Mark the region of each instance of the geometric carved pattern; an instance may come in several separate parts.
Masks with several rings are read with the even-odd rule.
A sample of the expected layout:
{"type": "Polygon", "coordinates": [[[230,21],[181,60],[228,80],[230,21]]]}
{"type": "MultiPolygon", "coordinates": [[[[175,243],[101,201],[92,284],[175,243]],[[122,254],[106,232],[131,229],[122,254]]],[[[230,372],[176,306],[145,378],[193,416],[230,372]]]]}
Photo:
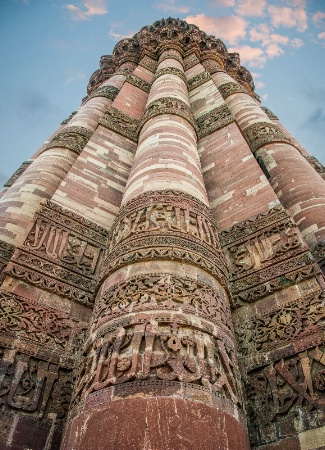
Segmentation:
{"type": "Polygon", "coordinates": [[[204,137],[234,121],[235,121],[235,117],[234,117],[229,109],[226,104],[224,104],[212,110],[196,119],[197,126],[198,130],[198,138],[200,139],[204,137]]]}
{"type": "Polygon", "coordinates": [[[176,381],[201,385],[210,388],[212,392],[221,397],[227,398],[235,404],[242,404],[240,387],[238,383],[239,377],[239,372],[234,355],[234,348],[232,343],[223,335],[221,329],[215,336],[213,332],[203,331],[186,322],[182,316],[175,320],[168,317],[162,318],[152,313],[150,317],[150,322],[139,315],[133,317],[132,324],[128,325],[121,323],[103,334],[96,340],[89,341],[88,352],[78,376],[74,393],[74,400],[79,401],[91,393],[101,390],[113,385],[117,385],[138,380],[176,381]]]}
{"type": "Polygon", "coordinates": [[[108,320],[112,320],[132,312],[156,310],[173,310],[181,312],[185,314],[193,314],[208,320],[216,324],[224,330],[227,334],[233,335],[233,329],[228,300],[225,296],[222,290],[216,288],[193,279],[165,273],[147,273],[144,275],[139,275],[111,287],[101,295],[100,299],[96,301],[95,307],[93,311],[92,322],[91,328],[98,328],[108,320]]]}
{"type": "Polygon", "coordinates": [[[148,82],[144,80],[133,74],[131,74],[127,77],[126,82],[127,82],[144,91],[145,92],[149,93],[151,87],[151,83],[148,82]]]}
{"type": "Polygon", "coordinates": [[[56,135],[44,149],[42,152],[55,147],[67,148],[75,153],[80,154],[83,149],[90,138],[92,136],[93,132],[83,127],[71,126],[64,129],[56,135]]]}
{"type": "Polygon", "coordinates": [[[22,246],[16,250],[11,262],[8,266],[6,273],[19,278],[25,279],[29,282],[40,286],[51,291],[86,304],[92,304],[96,285],[98,269],[102,253],[106,247],[107,231],[87,220],[56,205],[52,201],[48,203],[40,210],[22,246]]]}
{"type": "Polygon", "coordinates": [[[122,135],[123,136],[137,143],[138,135],[138,129],[139,121],[134,118],[111,106],[106,111],[99,121],[99,124],[122,135]]]}
{"type": "Polygon", "coordinates": [[[233,82],[229,82],[218,86],[218,90],[219,90],[223,98],[225,99],[229,96],[235,93],[243,93],[247,94],[248,92],[241,86],[237,83],[233,82]]]}
{"type": "Polygon", "coordinates": [[[308,248],[303,242],[297,229],[283,209],[277,206],[266,213],[261,214],[254,219],[236,225],[229,230],[221,232],[221,241],[227,250],[230,272],[231,289],[233,294],[233,306],[239,306],[244,302],[251,302],[286,286],[291,285],[315,275],[314,267],[311,262],[308,248]]]}
{"type": "Polygon", "coordinates": [[[147,121],[152,118],[164,114],[171,114],[180,116],[186,120],[196,129],[194,118],[190,107],[186,103],[179,99],[174,97],[162,97],[156,100],[155,100],[148,105],[144,114],[140,122],[139,131],[147,121]]]}
{"type": "Polygon", "coordinates": [[[244,135],[252,151],[254,152],[264,145],[271,143],[280,142],[291,143],[290,139],[286,135],[277,125],[271,123],[263,122],[258,122],[247,127],[244,131],[244,135]]]}
{"type": "Polygon", "coordinates": [[[216,225],[207,207],[202,203],[191,196],[178,191],[152,191],[135,198],[122,208],[111,230],[110,249],[108,255],[101,268],[101,273],[106,274],[120,266],[135,261],[156,258],[168,259],[172,258],[186,260],[198,265],[217,275],[223,284],[227,286],[227,271],[223,254],[219,244],[216,225]]]}
{"type": "Polygon", "coordinates": [[[11,187],[24,172],[29,166],[33,161],[34,160],[27,160],[29,161],[24,161],[21,165],[16,171],[9,179],[3,186],[8,188],[11,187]]]}

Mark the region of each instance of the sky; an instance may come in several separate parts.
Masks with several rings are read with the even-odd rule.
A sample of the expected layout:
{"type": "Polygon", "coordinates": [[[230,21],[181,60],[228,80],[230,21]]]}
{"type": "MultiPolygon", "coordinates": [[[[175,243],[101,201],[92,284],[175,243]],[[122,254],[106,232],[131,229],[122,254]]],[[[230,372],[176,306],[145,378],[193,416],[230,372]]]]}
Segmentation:
{"type": "Polygon", "coordinates": [[[100,56],[112,54],[113,48],[121,38],[130,37],[144,26],[164,17],[178,17],[196,25],[206,32],[223,40],[229,51],[238,51],[241,57],[241,62],[252,74],[263,105],[271,109],[285,126],[309,152],[325,164],[325,0],[94,0],[0,0],[0,85],[1,92],[0,115],[0,185],[5,182],[24,160],[28,159],[71,113],[79,107],[82,98],[86,96],[86,88],[91,74],[98,69],[100,56]]]}

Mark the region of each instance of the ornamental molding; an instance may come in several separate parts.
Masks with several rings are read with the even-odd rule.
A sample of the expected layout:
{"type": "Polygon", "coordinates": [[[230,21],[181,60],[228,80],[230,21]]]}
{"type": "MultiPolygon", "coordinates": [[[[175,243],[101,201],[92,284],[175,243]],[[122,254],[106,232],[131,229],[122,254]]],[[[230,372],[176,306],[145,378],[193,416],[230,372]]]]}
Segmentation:
{"type": "Polygon", "coordinates": [[[149,94],[152,83],[150,83],[133,74],[130,74],[126,80],[129,84],[131,84],[136,87],[142,90],[147,93],[149,94]]]}
{"type": "Polygon", "coordinates": [[[279,118],[269,109],[265,107],[261,106],[261,108],[269,118],[269,119],[274,120],[279,120],[279,118]]]}
{"type": "MultiPolygon", "coordinates": [[[[61,125],[65,125],[73,118],[76,113],[77,115],[78,110],[74,111],[69,115],[67,119],[64,119],[61,123],[61,125]]],[[[88,99],[88,96],[85,98],[88,99]]],[[[84,101],[83,102],[84,104],[84,101]]]]}
{"type": "Polygon", "coordinates": [[[220,106],[212,110],[196,119],[197,128],[198,130],[198,138],[201,139],[205,137],[215,131],[220,129],[229,124],[235,121],[235,117],[232,114],[227,105],[225,103],[220,106]]]}
{"type": "Polygon", "coordinates": [[[183,61],[184,63],[184,70],[186,71],[198,64],[200,63],[200,61],[196,53],[194,51],[193,53],[185,57],[183,61]]]}
{"type": "Polygon", "coordinates": [[[205,71],[203,72],[202,72],[188,80],[188,83],[189,91],[193,90],[209,81],[211,81],[212,80],[210,75],[209,72],[205,71]]]}
{"type": "Polygon", "coordinates": [[[53,148],[66,148],[79,155],[82,151],[91,137],[93,132],[84,127],[72,126],[67,126],[54,137],[46,146],[42,151],[42,153],[47,150],[53,148]]]}
{"type": "Polygon", "coordinates": [[[32,164],[33,160],[26,160],[28,161],[24,161],[21,165],[14,173],[4,185],[4,187],[8,188],[12,186],[19,178],[31,164],[32,164]]]}
{"type": "Polygon", "coordinates": [[[321,177],[325,179],[325,168],[321,162],[315,157],[313,156],[304,156],[304,157],[314,169],[321,177]]]}
{"type": "Polygon", "coordinates": [[[242,86],[235,82],[229,82],[218,86],[218,88],[223,98],[225,99],[231,95],[237,93],[243,93],[249,95],[246,89],[245,90],[242,86]]]}
{"type": "Polygon", "coordinates": [[[147,55],[145,55],[139,62],[139,66],[141,66],[145,68],[150,71],[150,72],[155,73],[156,70],[158,65],[158,62],[156,61],[151,57],[147,55]]]}
{"type": "Polygon", "coordinates": [[[106,85],[107,86],[102,86],[98,88],[92,93],[88,96],[87,101],[88,101],[93,98],[99,97],[103,97],[108,99],[112,101],[114,101],[119,92],[120,89],[114,86],[110,86],[106,85]]]}
{"type": "Polygon", "coordinates": [[[283,131],[278,126],[273,123],[265,122],[257,122],[247,127],[243,132],[244,136],[248,143],[251,149],[254,153],[261,147],[270,143],[274,143],[281,142],[285,143],[292,144],[291,141],[283,131]]]}
{"type": "Polygon", "coordinates": [[[139,120],[136,119],[111,106],[106,111],[99,121],[99,124],[129,139],[134,142],[137,142],[138,138],[138,134],[139,120]]]}
{"type": "Polygon", "coordinates": [[[139,124],[139,132],[146,122],[150,119],[157,116],[164,114],[173,115],[177,115],[189,122],[196,131],[196,126],[193,114],[191,109],[186,103],[179,99],[174,97],[161,97],[148,105],[142,118],[139,124]]]}
{"type": "Polygon", "coordinates": [[[6,267],[11,258],[12,257],[16,247],[13,245],[0,240],[0,282],[2,278],[2,273],[6,267]]]}
{"type": "Polygon", "coordinates": [[[186,85],[187,85],[187,80],[185,75],[183,71],[177,68],[171,67],[165,67],[167,68],[162,68],[158,70],[154,76],[153,81],[157,80],[160,77],[164,75],[173,75],[177,76],[183,80],[186,85]]]}

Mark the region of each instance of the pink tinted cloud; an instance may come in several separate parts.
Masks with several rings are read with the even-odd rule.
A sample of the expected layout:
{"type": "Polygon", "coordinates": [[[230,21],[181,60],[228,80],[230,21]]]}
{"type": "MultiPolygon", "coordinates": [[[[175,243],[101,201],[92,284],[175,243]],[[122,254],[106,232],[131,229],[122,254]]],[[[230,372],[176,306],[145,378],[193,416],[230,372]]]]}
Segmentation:
{"type": "Polygon", "coordinates": [[[307,21],[307,16],[306,12],[303,8],[299,8],[279,7],[272,5],[268,6],[268,11],[270,15],[270,19],[273,26],[277,27],[281,26],[291,28],[295,28],[299,31],[303,32],[308,28],[307,21]]]}
{"type": "Polygon", "coordinates": [[[244,46],[237,46],[233,48],[229,49],[229,52],[238,52],[240,55],[242,65],[243,64],[248,64],[252,67],[256,67],[260,68],[264,67],[267,58],[264,52],[261,48],[252,47],[247,45],[242,45],[244,46]]]}
{"type": "Polygon", "coordinates": [[[298,38],[295,38],[290,41],[291,46],[295,48],[298,48],[304,45],[302,40],[298,38]]]}
{"type": "Polygon", "coordinates": [[[244,16],[263,16],[266,5],[266,0],[238,0],[238,5],[236,9],[236,13],[239,15],[244,16]]]}
{"type": "Polygon", "coordinates": [[[165,0],[165,1],[155,4],[156,8],[166,13],[175,13],[186,14],[190,11],[189,7],[180,5],[177,4],[177,0],[165,0]]]}
{"type": "Polygon", "coordinates": [[[313,23],[315,23],[317,25],[322,23],[325,18],[325,12],[321,11],[317,11],[317,12],[313,14],[312,19],[313,23]]]}
{"type": "Polygon", "coordinates": [[[281,55],[284,54],[284,50],[275,43],[268,45],[266,49],[266,53],[269,58],[272,59],[281,55]]]}
{"type": "Polygon", "coordinates": [[[235,0],[210,0],[209,3],[211,6],[222,7],[234,7],[235,5],[235,0]]]}
{"type": "Polygon", "coordinates": [[[185,20],[189,23],[195,24],[196,25],[207,33],[214,35],[219,38],[226,40],[229,44],[235,45],[239,39],[243,39],[246,34],[246,30],[248,23],[244,18],[237,16],[233,15],[224,17],[214,17],[208,16],[204,14],[198,14],[200,15],[186,17],[185,20]]]}
{"type": "Polygon", "coordinates": [[[71,4],[64,5],[64,8],[68,10],[71,13],[72,19],[77,21],[82,20],[87,20],[94,16],[107,14],[106,6],[104,0],[84,0],[83,5],[86,10],[84,11],[75,5],[71,4]]]}
{"type": "Polygon", "coordinates": [[[325,32],[322,32],[318,34],[318,38],[321,39],[325,39],[325,32]]]}

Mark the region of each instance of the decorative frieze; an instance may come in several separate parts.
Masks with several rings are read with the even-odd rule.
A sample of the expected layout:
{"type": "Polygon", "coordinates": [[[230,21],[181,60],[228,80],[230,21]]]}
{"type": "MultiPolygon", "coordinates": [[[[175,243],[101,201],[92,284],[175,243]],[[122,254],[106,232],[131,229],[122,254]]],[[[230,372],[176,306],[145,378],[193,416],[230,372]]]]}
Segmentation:
{"type": "Polygon", "coordinates": [[[56,293],[87,304],[92,304],[95,290],[98,271],[102,254],[106,247],[107,231],[87,220],[56,205],[52,202],[48,202],[40,211],[22,246],[16,250],[11,262],[7,267],[6,273],[22,279],[56,293]]]}
{"type": "Polygon", "coordinates": [[[212,322],[224,330],[227,334],[233,335],[233,328],[228,299],[226,297],[223,290],[206,284],[190,278],[178,276],[166,273],[147,273],[144,275],[139,275],[113,286],[106,290],[96,302],[92,318],[92,329],[97,328],[108,321],[121,317],[129,313],[144,311],[160,310],[165,311],[177,311],[185,314],[196,315],[212,322]]]}
{"type": "Polygon", "coordinates": [[[151,85],[152,84],[148,82],[133,74],[130,74],[127,79],[126,81],[136,87],[148,93],[150,92],[151,85]]]}
{"type": "MultiPolygon", "coordinates": [[[[165,51],[163,52],[162,56],[159,57],[159,64],[163,61],[167,59],[173,59],[177,60],[183,67],[183,58],[181,57],[179,53],[180,49],[179,50],[178,46],[175,52],[171,52],[165,51]]],[[[170,45],[169,46],[170,48],[170,45]]]]}
{"type": "Polygon", "coordinates": [[[197,128],[198,130],[198,138],[200,139],[210,134],[215,131],[220,129],[229,124],[235,121],[235,117],[232,114],[227,105],[228,104],[224,104],[212,110],[196,119],[197,128]]]}
{"type": "Polygon", "coordinates": [[[243,132],[246,139],[252,151],[255,152],[261,147],[267,144],[271,143],[282,142],[287,143],[291,143],[290,139],[287,136],[277,125],[271,123],[265,122],[258,122],[253,124],[246,128],[243,132]]]}
{"type": "MultiPolygon", "coordinates": [[[[72,118],[73,116],[74,118],[75,113],[76,115],[78,111],[76,111],[78,110],[74,111],[69,115],[67,119],[64,119],[61,123],[61,125],[64,125],[68,123],[72,118]]],[[[85,98],[88,99],[88,96],[85,98]]]]}
{"type": "Polygon", "coordinates": [[[158,63],[153,59],[150,57],[146,55],[140,60],[139,65],[147,69],[148,70],[153,73],[156,71],[158,63]]]}
{"type": "Polygon", "coordinates": [[[59,353],[63,352],[72,354],[79,350],[74,347],[80,343],[77,337],[81,330],[85,328],[86,324],[75,319],[71,319],[68,314],[61,313],[53,308],[41,306],[34,301],[0,289],[0,333],[13,338],[30,342],[31,341],[43,347],[47,347],[48,351],[59,353]]]}
{"type": "Polygon", "coordinates": [[[188,83],[189,91],[193,90],[198,87],[204,84],[209,81],[211,81],[211,77],[208,71],[203,71],[205,72],[202,72],[188,80],[188,83]]]}
{"type": "Polygon", "coordinates": [[[110,100],[114,101],[119,92],[119,88],[118,88],[114,86],[105,85],[98,88],[88,96],[87,101],[93,98],[98,97],[102,97],[107,98],[110,100]]]}
{"type": "Polygon", "coordinates": [[[194,119],[193,114],[189,106],[184,102],[174,97],[162,97],[154,101],[149,104],[140,122],[139,127],[139,131],[147,121],[152,118],[164,114],[168,114],[177,115],[188,121],[195,130],[196,126],[194,119]]]}
{"type": "Polygon", "coordinates": [[[299,232],[289,217],[282,208],[277,206],[268,212],[236,225],[229,230],[221,232],[221,241],[227,250],[228,264],[230,271],[230,280],[234,306],[239,306],[244,302],[251,302],[286,286],[291,285],[315,275],[315,271],[312,263],[307,245],[303,242],[299,232]]]}
{"type": "Polygon", "coordinates": [[[223,254],[219,245],[216,225],[207,207],[203,204],[189,195],[173,191],[151,191],[129,202],[120,212],[111,230],[110,250],[101,270],[102,275],[107,274],[118,267],[134,261],[156,258],[186,260],[198,265],[217,275],[225,286],[227,282],[227,271],[223,254]]]}
{"type": "Polygon", "coordinates": [[[305,158],[315,170],[324,180],[325,178],[325,168],[323,165],[316,157],[312,156],[305,156],[305,158]]]}
{"type": "Polygon", "coordinates": [[[70,126],[65,128],[55,136],[45,148],[43,152],[49,149],[57,147],[62,148],[66,148],[70,150],[75,153],[80,154],[83,149],[92,135],[93,132],[83,127],[74,126],[70,126]]]}
{"type": "Polygon", "coordinates": [[[13,413],[18,411],[24,416],[35,417],[36,414],[39,421],[49,420],[55,416],[57,425],[65,418],[70,402],[73,385],[71,371],[63,369],[57,364],[45,361],[33,356],[28,355],[14,349],[0,347],[0,404],[3,413],[13,413]]]}
{"type": "Polygon", "coordinates": [[[135,142],[137,142],[138,138],[138,131],[139,121],[134,118],[111,106],[106,111],[99,121],[99,124],[135,142]]]}
{"type": "Polygon", "coordinates": [[[207,387],[220,396],[228,399],[238,406],[242,403],[239,382],[239,371],[236,363],[234,349],[231,344],[212,334],[206,333],[184,323],[181,318],[166,323],[166,320],[157,318],[152,315],[150,321],[142,322],[135,319],[132,325],[125,326],[121,324],[100,337],[91,345],[77,379],[74,397],[77,401],[94,392],[99,391],[108,387],[138,380],[151,380],[174,381],[198,384],[207,387]]]}
{"type": "Polygon", "coordinates": [[[8,188],[12,186],[25,171],[30,165],[33,161],[34,160],[27,160],[29,161],[24,161],[21,165],[16,171],[9,179],[3,186],[8,188]]]}
{"type": "Polygon", "coordinates": [[[154,77],[154,81],[158,78],[164,75],[173,75],[177,76],[183,80],[186,85],[187,85],[187,80],[185,75],[183,71],[177,68],[171,67],[165,67],[167,68],[162,68],[157,71],[154,77]]]}
{"type": "Polygon", "coordinates": [[[1,274],[10,260],[14,252],[15,248],[16,247],[1,240],[0,241],[0,281],[2,278],[1,274]]]}
{"type": "Polygon", "coordinates": [[[225,99],[229,96],[236,93],[243,93],[248,94],[248,92],[242,86],[235,82],[229,82],[218,86],[218,88],[223,98],[225,99]]]}
{"type": "Polygon", "coordinates": [[[269,119],[274,120],[279,120],[277,116],[269,109],[265,107],[261,107],[262,110],[266,113],[269,118],[269,119]]]}
{"type": "Polygon", "coordinates": [[[323,273],[325,273],[325,241],[320,241],[313,247],[312,252],[314,258],[318,264],[323,273]]]}

